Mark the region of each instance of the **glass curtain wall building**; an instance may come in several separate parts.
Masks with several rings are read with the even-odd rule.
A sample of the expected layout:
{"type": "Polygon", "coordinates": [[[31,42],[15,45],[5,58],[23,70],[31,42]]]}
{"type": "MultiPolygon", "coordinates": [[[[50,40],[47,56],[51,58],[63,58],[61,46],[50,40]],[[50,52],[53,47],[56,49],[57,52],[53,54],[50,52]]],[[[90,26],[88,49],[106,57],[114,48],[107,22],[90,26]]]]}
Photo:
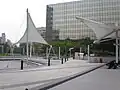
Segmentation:
{"type": "Polygon", "coordinates": [[[76,1],[63,3],[53,4],[47,5],[46,23],[46,35],[48,39],[47,39],[48,41],[52,40],[52,30],[59,30],[59,39],[62,40],[69,38],[70,39],[76,40],[81,39],[86,37],[90,37],[92,39],[96,39],[96,36],[94,32],[85,25],[75,18],[77,16],[83,17],[89,19],[96,20],[94,21],[102,22],[108,24],[120,23],[120,0],[83,0],[79,1],[76,1]]]}

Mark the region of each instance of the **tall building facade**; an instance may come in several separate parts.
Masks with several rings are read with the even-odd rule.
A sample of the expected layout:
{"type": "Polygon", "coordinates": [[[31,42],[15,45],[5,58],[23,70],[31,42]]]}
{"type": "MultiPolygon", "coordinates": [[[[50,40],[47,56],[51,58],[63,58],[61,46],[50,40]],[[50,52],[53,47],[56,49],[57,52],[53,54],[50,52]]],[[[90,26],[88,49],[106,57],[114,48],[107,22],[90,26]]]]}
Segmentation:
{"type": "Polygon", "coordinates": [[[75,18],[77,16],[83,17],[89,19],[96,20],[94,21],[102,22],[106,24],[113,24],[117,22],[118,23],[120,23],[120,0],[83,0],[79,1],[76,1],[63,3],[53,4],[47,5],[46,22],[46,36],[50,38],[47,40],[53,40],[51,39],[52,35],[52,30],[59,30],[59,39],[61,40],[65,40],[63,39],[69,38],[74,40],[81,39],[86,37],[90,37],[92,39],[96,39],[96,35],[95,34],[92,30],[75,18]]]}
{"type": "Polygon", "coordinates": [[[10,46],[12,46],[12,44],[11,40],[7,39],[7,44],[10,46]]]}
{"type": "Polygon", "coordinates": [[[41,36],[45,39],[46,39],[46,27],[38,27],[37,29],[41,36]]]}
{"type": "MultiPolygon", "coordinates": [[[[46,27],[38,27],[37,29],[38,31],[45,40],[48,40],[50,37],[48,36],[46,36],[46,27]]],[[[50,32],[52,36],[51,37],[51,39],[54,40],[58,40],[59,38],[59,30],[54,30],[54,29],[50,32]]]]}
{"type": "Polygon", "coordinates": [[[0,37],[0,45],[2,41],[2,37],[0,37]]]}
{"type": "Polygon", "coordinates": [[[0,42],[1,44],[5,44],[6,42],[6,37],[5,33],[2,33],[2,36],[0,38],[0,42]]]}

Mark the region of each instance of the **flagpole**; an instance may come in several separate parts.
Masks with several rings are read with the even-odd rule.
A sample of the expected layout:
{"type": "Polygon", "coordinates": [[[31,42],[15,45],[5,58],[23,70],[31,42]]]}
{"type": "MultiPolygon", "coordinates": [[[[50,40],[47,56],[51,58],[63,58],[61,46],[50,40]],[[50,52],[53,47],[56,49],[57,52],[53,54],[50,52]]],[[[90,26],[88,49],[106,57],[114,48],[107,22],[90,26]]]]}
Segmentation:
{"type": "Polygon", "coordinates": [[[27,43],[26,41],[27,47],[27,62],[28,60],[29,55],[28,51],[29,47],[28,49],[28,7],[27,9],[27,38],[26,36],[27,40],[27,43]]]}

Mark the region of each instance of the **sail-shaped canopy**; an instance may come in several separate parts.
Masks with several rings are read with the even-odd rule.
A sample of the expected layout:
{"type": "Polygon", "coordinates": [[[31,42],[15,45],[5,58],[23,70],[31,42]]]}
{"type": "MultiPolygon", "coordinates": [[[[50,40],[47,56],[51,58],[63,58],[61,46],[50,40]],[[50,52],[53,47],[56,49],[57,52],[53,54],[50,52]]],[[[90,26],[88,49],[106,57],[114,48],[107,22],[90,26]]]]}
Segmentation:
{"type": "MultiPolygon", "coordinates": [[[[76,19],[78,19],[85,24],[91,29],[95,32],[97,39],[100,40],[106,38],[116,38],[116,36],[115,31],[120,29],[120,27],[118,26],[113,25],[111,26],[112,25],[107,25],[103,23],[98,22],[91,20],[81,17],[76,17],[76,19]]],[[[120,32],[118,32],[119,35],[117,36],[120,36],[120,32]]]]}
{"type": "Polygon", "coordinates": [[[28,40],[28,43],[35,42],[48,45],[48,44],[43,38],[37,30],[33,22],[29,13],[27,13],[27,28],[23,36],[22,37],[17,43],[27,43],[28,40]]]}
{"type": "Polygon", "coordinates": [[[120,26],[116,26],[115,24],[114,26],[110,25],[112,26],[108,25],[98,22],[94,21],[79,17],[76,17],[76,19],[79,19],[91,29],[94,31],[98,40],[93,43],[99,43],[101,39],[109,38],[113,38],[116,39],[116,63],[118,64],[119,59],[118,61],[119,56],[118,53],[119,52],[118,49],[119,49],[118,44],[118,38],[120,38],[120,26]]]}

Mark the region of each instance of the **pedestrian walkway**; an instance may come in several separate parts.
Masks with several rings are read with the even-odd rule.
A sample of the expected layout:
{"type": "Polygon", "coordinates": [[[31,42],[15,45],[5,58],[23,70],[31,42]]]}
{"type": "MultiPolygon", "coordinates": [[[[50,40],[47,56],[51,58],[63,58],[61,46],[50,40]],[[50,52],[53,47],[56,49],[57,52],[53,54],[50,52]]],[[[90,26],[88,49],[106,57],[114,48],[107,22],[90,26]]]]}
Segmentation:
{"type": "Polygon", "coordinates": [[[99,63],[88,63],[87,61],[79,60],[74,60],[70,59],[70,60],[64,63],[65,64],[50,66],[44,67],[33,69],[29,69],[21,71],[22,70],[17,71],[13,71],[5,72],[0,73],[0,90],[25,90],[25,88],[29,88],[29,89],[37,86],[42,85],[51,81],[53,81],[63,78],[63,77],[67,77],[73,75],[77,73],[81,73],[85,71],[90,70],[97,67],[104,64],[99,63]]]}

